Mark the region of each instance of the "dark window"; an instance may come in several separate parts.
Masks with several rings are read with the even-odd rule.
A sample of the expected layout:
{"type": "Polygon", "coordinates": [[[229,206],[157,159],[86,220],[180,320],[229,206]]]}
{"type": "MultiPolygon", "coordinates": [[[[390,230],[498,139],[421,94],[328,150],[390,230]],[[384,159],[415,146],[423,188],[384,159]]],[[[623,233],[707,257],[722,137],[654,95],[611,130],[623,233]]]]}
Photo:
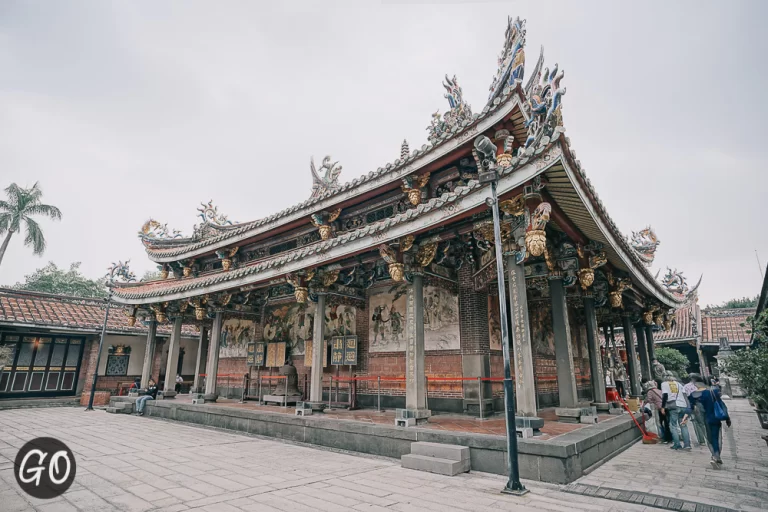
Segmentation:
{"type": "Polygon", "coordinates": [[[127,375],[129,355],[109,355],[107,361],[107,365],[105,375],[108,376],[123,376],[127,375]]]}
{"type": "Polygon", "coordinates": [[[297,240],[293,239],[280,244],[275,245],[269,248],[269,254],[272,255],[284,252],[290,250],[297,248],[297,240]]]}
{"type": "Polygon", "coordinates": [[[394,206],[388,206],[371,212],[366,215],[366,223],[369,224],[379,221],[383,219],[388,218],[394,215],[394,206]]]}

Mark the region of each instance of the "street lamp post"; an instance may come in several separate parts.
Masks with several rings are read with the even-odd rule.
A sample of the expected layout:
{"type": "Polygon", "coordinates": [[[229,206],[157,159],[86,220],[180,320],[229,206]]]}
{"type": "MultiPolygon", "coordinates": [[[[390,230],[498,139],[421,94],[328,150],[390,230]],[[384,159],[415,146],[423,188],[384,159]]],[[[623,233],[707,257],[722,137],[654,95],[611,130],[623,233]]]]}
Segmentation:
{"type": "Polygon", "coordinates": [[[113,292],[113,287],[118,280],[122,280],[122,282],[129,282],[135,280],[134,274],[129,270],[128,266],[129,260],[124,263],[119,261],[110,266],[106,275],[106,284],[108,291],[107,303],[106,307],[97,356],[96,365],[94,369],[88,405],[85,411],[92,411],[95,392],[97,382],[98,372],[108,320],[113,292]]]}
{"type": "Polygon", "coordinates": [[[511,366],[509,342],[508,321],[502,252],[502,246],[499,209],[498,205],[497,186],[499,178],[496,161],[496,147],[487,136],[480,136],[475,141],[475,149],[483,158],[479,172],[479,180],[481,184],[490,183],[492,196],[487,202],[493,213],[494,239],[500,312],[500,319],[504,366],[504,398],[506,418],[507,449],[508,461],[508,480],[502,492],[517,495],[525,495],[528,491],[520,481],[515,412],[514,386],[511,375],[511,366]]]}

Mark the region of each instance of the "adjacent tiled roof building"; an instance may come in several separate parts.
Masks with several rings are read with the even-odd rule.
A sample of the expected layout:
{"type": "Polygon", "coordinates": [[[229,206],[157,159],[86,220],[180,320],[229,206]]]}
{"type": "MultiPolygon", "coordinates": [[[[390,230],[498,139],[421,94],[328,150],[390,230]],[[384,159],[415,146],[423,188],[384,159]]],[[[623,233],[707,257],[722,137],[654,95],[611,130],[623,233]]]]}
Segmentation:
{"type": "Polygon", "coordinates": [[[708,344],[719,345],[720,338],[727,338],[730,344],[750,344],[751,335],[747,332],[748,328],[746,321],[748,317],[755,315],[756,308],[740,308],[738,309],[704,309],[702,319],[702,344],[708,344]]]}
{"type": "MultiPolygon", "coordinates": [[[[53,329],[68,329],[100,332],[104,322],[105,300],[26,291],[4,288],[0,288],[0,326],[7,325],[53,329]]],[[[123,313],[122,308],[112,308],[109,318],[107,332],[111,334],[138,334],[147,333],[148,329],[140,321],[133,326],[129,325],[129,318],[123,313]]],[[[193,336],[198,332],[197,326],[185,325],[182,331],[184,335],[193,336]]],[[[170,326],[158,326],[158,333],[170,334],[170,326]]]]}

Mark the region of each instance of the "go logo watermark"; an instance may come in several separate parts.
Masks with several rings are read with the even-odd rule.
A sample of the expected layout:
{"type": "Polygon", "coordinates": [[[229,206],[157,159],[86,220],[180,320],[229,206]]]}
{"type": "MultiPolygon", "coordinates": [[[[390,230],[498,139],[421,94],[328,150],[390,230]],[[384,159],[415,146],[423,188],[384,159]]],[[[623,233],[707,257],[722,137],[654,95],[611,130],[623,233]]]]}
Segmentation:
{"type": "Polygon", "coordinates": [[[28,494],[39,499],[51,499],[64,493],[74,481],[76,473],[76,463],[72,451],[63,443],[53,438],[37,438],[25,444],[17,454],[14,464],[14,475],[19,486],[28,494]]]}

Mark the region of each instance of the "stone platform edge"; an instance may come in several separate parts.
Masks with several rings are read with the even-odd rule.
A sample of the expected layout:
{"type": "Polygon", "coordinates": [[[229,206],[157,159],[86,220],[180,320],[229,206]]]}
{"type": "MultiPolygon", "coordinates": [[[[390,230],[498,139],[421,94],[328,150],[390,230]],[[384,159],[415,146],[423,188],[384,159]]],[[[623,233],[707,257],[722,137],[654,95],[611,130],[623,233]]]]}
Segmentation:
{"type": "MultiPolygon", "coordinates": [[[[146,416],[202,425],[333,448],[395,458],[411,453],[411,443],[421,441],[468,446],[470,450],[471,469],[503,475],[507,473],[506,441],[503,436],[441,431],[415,427],[406,429],[349,420],[337,420],[316,415],[303,417],[265,411],[247,410],[222,406],[194,405],[162,400],[148,402],[145,411],[146,416]]],[[[561,435],[555,439],[544,441],[518,438],[519,465],[522,478],[560,484],[570,483],[582,476],[594,465],[603,462],[640,439],[640,433],[627,414],[561,435]]],[[[113,397],[112,402],[135,400],[125,397],[113,397]]]]}

